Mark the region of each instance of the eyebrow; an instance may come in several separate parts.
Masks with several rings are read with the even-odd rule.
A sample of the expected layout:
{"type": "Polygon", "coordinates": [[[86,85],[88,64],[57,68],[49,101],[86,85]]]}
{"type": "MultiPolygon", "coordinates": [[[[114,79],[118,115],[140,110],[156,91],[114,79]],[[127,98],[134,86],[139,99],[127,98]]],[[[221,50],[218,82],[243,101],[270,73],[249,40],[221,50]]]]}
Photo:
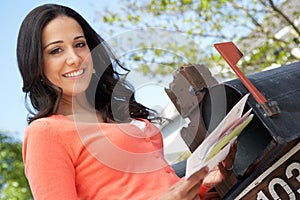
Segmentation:
{"type": "MultiPolygon", "coordinates": [[[[45,49],[49,46],[54,44],[63,43],[63,41],[62,40],[58,40],[58,41],[51,42],[44,46],[43,49],[45,49]]],[[[82,38],[86,38],[82,35],[78,36],[77,36],[72,40],[76,40],[82,38]]]]}

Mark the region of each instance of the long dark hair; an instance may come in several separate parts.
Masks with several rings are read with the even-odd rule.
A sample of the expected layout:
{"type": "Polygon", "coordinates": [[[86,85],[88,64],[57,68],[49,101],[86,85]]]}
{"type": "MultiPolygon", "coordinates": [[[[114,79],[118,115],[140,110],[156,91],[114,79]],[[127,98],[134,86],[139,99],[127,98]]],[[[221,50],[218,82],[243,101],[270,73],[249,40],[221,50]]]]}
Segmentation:
{"type": "Polygon", "coordinates": [[[59,16],[67,16],[76,20],[80,25],[83,30],[89,48],[92,56],[94,68],[96,72],[93,76],[86,92],[87,97],[89,102],[95,109],[99,111],[106,122],[111,121],[124,121],[130,118],[142,118],[149,119],[156,114],[154,110],[148,108],[139,103],[135,100],[133,87],[121,76],[120,72],[130,71],[123,67],[113,54],[107,43],[96,33],[82,16],[72,9],[61,5],[51,4],[45,4],[33,9],[25,18],[20,27],[17,44],[17,58],[19,69],[23,79],[23,92],[25,92],[25,102],[29,97],[32,108],[27,105],[30,114],[27,121],[30,123],[36,119],[56,114],[63,91],[48,80],[44,74],[43,63],[42,34],[43,28],[52,20],[59,16]]]}

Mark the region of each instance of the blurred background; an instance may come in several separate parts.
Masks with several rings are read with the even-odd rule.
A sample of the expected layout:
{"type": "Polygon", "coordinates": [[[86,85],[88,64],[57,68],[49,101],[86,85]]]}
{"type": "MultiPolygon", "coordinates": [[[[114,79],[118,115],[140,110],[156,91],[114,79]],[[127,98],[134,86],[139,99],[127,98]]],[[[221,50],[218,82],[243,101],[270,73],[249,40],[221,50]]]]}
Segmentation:
{"type": "Polygon", "coordinates": [[[176,110],[166,95],[164,90],[173,79],[173,74],[177,68],[186,63],[196,63],[205,64],[215,78],[220,82],[236,77],[224,61],[213,47],[214,43],[233,41],[244,54],[238,65],[245,74],[250,74],[292,63],[300,59],[299,41],[300,35],[300,6],[297,0],[245,0],[237,1],[225,0],[219,1],[197,0],[148,0],[144,1],[132,0],[125,1],[111,0],[88,0],[84,1],[74,0],[50,1],[30,0],[26,1],[4,0],[2,4],[1,19],[2,35],[2,45],[0,64],[2,71],[0,75],[0,89],[2,93],[0,101],[0,109],[2,113],[0,117],[0,199],[31,199],[31,194],[23,172],[21,149],[23,136],[27,123],[26,119],[28,113],[25,107],[24,96],[22,92],[22,81],[18,70],[15,53],[18,30],[26,14],[36,6],[46,3],[58,3],[71,7],[80,13],[111,46],[122,63],[132,71],[128,77],[135,87],[137,92],[137,99],[142,103],[159,111],[161,115],[171,119],[171,123],[167,123],[161,128],[164,136],[167,160],[171,163],[176,162],[183,157],[187,151],[185,144],[181,141],[179,131],[187,122],[179,116],[176,110]]]}

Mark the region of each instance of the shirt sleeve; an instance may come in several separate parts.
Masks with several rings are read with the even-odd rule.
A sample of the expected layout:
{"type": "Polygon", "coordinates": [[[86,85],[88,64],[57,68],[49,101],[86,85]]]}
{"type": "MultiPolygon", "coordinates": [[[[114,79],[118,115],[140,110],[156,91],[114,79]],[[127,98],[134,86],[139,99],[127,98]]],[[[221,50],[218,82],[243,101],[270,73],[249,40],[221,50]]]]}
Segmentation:
{"type": "Polygon", "coordinates": [[[199,191],[198,192],[200,199],[205,199],[205,197],[207,193],[211,188],[209,188],[205,186],[202,184],[200,187],[199,191]]]}
{"type": "Polygon", "coordinates": [[[75,182],[75,171],[73,163],[65,145],[62,142],[58,136],[49,128],[45,122],[32,122],[26,130],[23,146],[23,159],[25,166],[25,173],[28,180],[35,200],[41,200],[45,199],[50,200],[70,200],[77,199],[77,196],[75,182]]]}

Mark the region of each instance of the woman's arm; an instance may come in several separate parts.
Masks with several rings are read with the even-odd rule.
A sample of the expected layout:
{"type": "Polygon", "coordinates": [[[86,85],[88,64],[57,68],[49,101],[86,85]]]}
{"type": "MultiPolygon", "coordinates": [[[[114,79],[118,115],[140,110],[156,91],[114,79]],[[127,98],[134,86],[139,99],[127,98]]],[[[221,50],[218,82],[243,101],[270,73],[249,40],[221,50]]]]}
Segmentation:
{"type": "Polygon", "coordinates": [[[206,193],[212,188],[223,181],[228,175],[228,173],[233,173],[227,169],[231,169],[233,165],[237,149],[237,143],[235,142],[232,146],[230,151],[227,157],[213,170],[208,173],[208,169],[204,168],[199,171],[191,176],[187,181],[184,177],[170,188],[159,200],[178,199],[205,199],[206,193]]]}
{"type": "Polygon", "coordinates": [[[67,150],[56,135],[53,134],[46,124],[41,122],[37,123],[34,122],[27,128],[23,145],[23,158],[25,166],[25,172],[28,180],[35,200],[45,199],[50,200],[64,199],[69,200],[77,199],[77,196],[75,184],[75,172],[73,164],[67,150]]]}

